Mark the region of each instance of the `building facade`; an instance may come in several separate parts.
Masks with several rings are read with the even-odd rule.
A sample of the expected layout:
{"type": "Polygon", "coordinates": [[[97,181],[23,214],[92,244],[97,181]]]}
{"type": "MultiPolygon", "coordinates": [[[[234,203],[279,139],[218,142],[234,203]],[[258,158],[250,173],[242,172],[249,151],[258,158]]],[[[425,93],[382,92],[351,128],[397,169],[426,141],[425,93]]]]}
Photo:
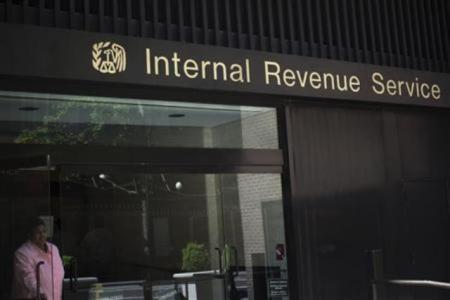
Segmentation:
{"type": "Polygon", "coordinates": [[[38,215],[46,222],[49,240],[60,249],[65,266],[64,299],[280,299],[343,300],[354,299],[448,299],[449,293],[444,282],[449,282],[450,82],[450,3],[444,0],[341,0],[242,0],[164,0],[26,1],[0,0],[0,187],[1,252],[6,264],[0,271],[0,298],[11,299],[14,251],[27,239],[27,220],[38,215]],[[442,287],[401,285],[385,282],[390,278],[443,282],[442,287]]]}

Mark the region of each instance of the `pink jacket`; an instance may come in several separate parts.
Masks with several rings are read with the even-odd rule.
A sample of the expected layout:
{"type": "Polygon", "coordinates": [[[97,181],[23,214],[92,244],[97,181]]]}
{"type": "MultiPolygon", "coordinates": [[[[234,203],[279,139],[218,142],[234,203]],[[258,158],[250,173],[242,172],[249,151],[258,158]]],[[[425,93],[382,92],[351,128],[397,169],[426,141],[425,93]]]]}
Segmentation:
{"type": "Polygon", "coordinates": [[[28,241],[21,246],[15,253],[14,258],[14,272],[12,292],[13,292],[13,298],[35,298],[37,290],[36,266],[40,261],[44,262],[40,267],[40,293],[45,295],[48,300],[61,300],[62,296],[62,288],[64,276],[64,270],[61,258],[58,250],[56,246],[47,242],[48,250],[47,252],[44,251],[30,241],[28,241]]]}

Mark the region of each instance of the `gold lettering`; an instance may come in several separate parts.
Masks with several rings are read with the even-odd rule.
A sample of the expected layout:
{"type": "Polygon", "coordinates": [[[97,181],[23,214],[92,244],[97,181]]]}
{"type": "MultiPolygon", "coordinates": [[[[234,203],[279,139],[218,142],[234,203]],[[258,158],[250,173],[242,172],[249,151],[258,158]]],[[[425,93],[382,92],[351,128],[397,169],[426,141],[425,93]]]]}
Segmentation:
{"type": "Polygon", "coordinates": [[[294,86],[296,82],[295,79],[296,79],[295,74],[291,69],[286,69],[283,73],[283,80],[286,86],[287,85],[288,87],[292,87],[294,86]]]}
{"type": "Polygon", "coordinates": [[[309,77],[309,81],[312,88],[316,89],[320,89],[322,86],[322,79],[319,73],[315,72],[311,72],[309,77]]]}
{"type": "Polygon", "coordinates": [[[156,56],[154,57],[155,67],[154,65],[155,71],[155,75],[159,75],[159,63],[161,60],[164,64],[165,74],[167,76],[169,76],[169,60],[164,56],[156,56]]]}
{"type": "Polygon", "coordinates": [[[396,95],[397,91],[397,87],[395,81],[391,80],[388,80],[386,83],[386,89],[388,93],[388,94],[392,95],[396,95]]]}
{"type": "Polygon", "coordinates": [[[222,70],[222,79],[225,81],[227,81],[227,77],[226,68],[225,64],[221,62],[213,62],[213,66],[214,80],[218,80],[218,68],[220,67],[222,70]]]}
{"type": "Polygon", "coordinates": [[[350,77],[349,82],[349,86],[351,91],[356,93],[360,91],[360,80],[356,75],[355,77],[354,75],[350,77]]]}
{"type": "Polygon", "coordinates": [[[281,85],[280,74],[279,76],[280,70],[280,65],[276,62],[270,61],[266,61],[264,62],[265,70],[265,81],[266,85],[269,85],[270,83],[270,76],[272,76],[276,78],[277,85],[281,85]],[[271,67],[273,67],[276,69],[272,71],[268,69],[271,67]]]}
{"type": "Polygon", "coordinates": [[[232,64],[230,67],[230,79],[235,82],[244,82],[243,73],[243,69],[241,65],[237,64],[232,64]]]}
{"type": "Polygon", "coordinates": [[[372,74],[372,80],[379,88],[378,90],[377,87],[373,85],[372,86],[372,90],[377,94],[382,94],[386,91],[385,90],[382,80],[383,80],[383,77],[381,73],[376,72],[372,74]]]}
{"type": "Polygon", "coordinates": [[[179,53],[175,52],[174,51],[172,59],[174,67],[174,74],[176,77],[180,77],[181,76],[179,72],[179,68],[180,58],[179,59],[178,54],[179,53]]]}
{"type": "Polygon", "coordinates": [[[330,89],[334,90],[335,88],[334,75],[330,73],[325,73],[323,74],[324,82],[324,88],[326,89],[328,88],[327,79],[330,79],[331,84],[332,88],[330,89]]]}
{"type": "Polygon", "coordinates": [[[189,78],[192,79],[196,78],[198,75],[199,68],[197,63],[195,60],[191,59],[187,59],[184,63],[183,67],[185,75],[189,78]]]}
{"type": "Polygon", "coordinates": [[[441,95],[441,91],[439,85],[433,84],[435,85],[432,85],[431,89],[431,93],[432,97],[436,100],[440,99],[441,95]]]}

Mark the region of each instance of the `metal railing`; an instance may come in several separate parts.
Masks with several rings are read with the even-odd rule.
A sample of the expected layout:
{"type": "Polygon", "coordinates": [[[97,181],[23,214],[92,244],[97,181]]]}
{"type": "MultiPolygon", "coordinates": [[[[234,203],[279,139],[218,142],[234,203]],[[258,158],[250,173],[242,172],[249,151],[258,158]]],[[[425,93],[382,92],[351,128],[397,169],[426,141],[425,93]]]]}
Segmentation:
{"type": "Polygon", "coordinates": [[[436,288],[441,289],[450,290],[450,283],[430,280],[416,279],[390,279],[386,278],[383,268],[383,255],[382,250],[378,249],[376,250],[371,250],[369,254],[370,258],[369,264],[371,269],[371,300],[382,300],[386,299],[385,286],[386,285],[404,286],[411,287],[421,287],[436,288]]]}

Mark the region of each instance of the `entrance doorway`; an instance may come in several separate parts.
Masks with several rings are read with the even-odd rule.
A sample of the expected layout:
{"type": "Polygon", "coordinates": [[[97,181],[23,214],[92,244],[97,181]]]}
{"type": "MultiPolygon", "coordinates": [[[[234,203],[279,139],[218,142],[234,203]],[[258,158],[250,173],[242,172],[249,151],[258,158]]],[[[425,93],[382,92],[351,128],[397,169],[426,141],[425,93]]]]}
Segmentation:
{"type": "MultiPolygon", "coordinates": [[[[281,175],[276,172],[239,168],[219,171],[217,167],[207,166],[196,168],[155,165],[147,162],[129,162],[118,157],[114,162],[79,162],[46,155],[11,160],[4,168],[2,175],[3,200],[2,237],[2,250],[12,261],[14,252],[26,238],[26,220],[37,215],[46,223],[48,239],[59,248],[65,271],[63,290],[64,299],[287,299],[287,263],[283,225],[281,175]]],[[[8,292],[11,279],[2,271],[2,291],[8,292]]]]}

